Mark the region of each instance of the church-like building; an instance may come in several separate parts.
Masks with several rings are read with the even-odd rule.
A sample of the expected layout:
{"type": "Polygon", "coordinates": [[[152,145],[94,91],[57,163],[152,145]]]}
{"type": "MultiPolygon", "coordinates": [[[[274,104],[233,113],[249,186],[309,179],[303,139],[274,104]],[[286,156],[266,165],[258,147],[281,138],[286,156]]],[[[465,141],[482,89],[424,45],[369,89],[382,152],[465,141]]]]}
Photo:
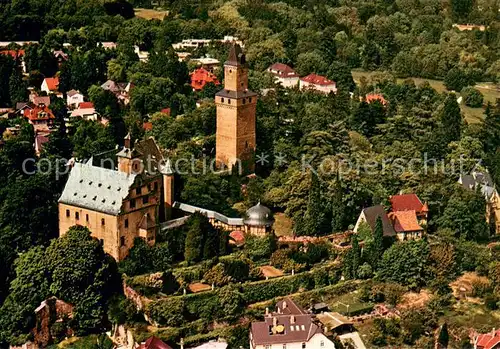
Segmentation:
{"type": "Polygon", "coordinates": [[[248,89],[248,70],[244,53],[238,44],[234,44],[230,51],[228,59],[224,65],[224,88],[216,94],[215,101],[217,110],[216,131],[216,159],[218,166],[231,169],[234,165],[246,173],[252,173],[254,169],[254,155],[256,147],[256,112],[257,94],[248,89]]]}

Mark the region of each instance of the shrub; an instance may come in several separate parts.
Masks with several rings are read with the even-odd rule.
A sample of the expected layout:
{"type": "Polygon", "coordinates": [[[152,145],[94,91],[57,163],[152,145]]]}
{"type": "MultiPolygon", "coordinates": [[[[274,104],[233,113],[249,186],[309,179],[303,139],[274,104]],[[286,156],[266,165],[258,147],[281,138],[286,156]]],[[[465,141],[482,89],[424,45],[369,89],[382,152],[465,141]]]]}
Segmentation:
{"type": "Polygon", "coordinates": [[[472,87],[466,87],[462,89],[461,93],[464,99],[465,105],[470,106],[468,107],[478,108],[482,106],[483,104],[484,97],[482,93],[478,90],[472,87]]]}
{"type": "Polygon", "coordinates": [[[473,80],[467,73],[460,69],[456,68],[453,68],[449,70],[444,79],[444,84],[448,90],[461,91],[463,88],[474,84],[473,80]]]}
{"type": "Polygon", "coordinates": [[[372,268],[368,263],[364,263],[363,266],[362,264],[358,270],[358,277],[361,279],[368,279],[372,277],[373,277],[373,272],[372,268]]]}
{"type": "Polygon", "coordinates": [[[499,299],[496,295],[492,294],[487,294],[484,298],[486,308],[490,310],[496,310],[498,309],[498,305],[499,299]]]}

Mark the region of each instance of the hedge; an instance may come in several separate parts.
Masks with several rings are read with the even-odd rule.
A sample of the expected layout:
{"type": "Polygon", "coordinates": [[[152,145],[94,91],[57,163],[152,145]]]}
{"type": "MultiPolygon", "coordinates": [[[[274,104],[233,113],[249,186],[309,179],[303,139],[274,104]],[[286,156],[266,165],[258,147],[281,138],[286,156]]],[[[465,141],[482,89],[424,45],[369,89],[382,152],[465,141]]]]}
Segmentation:
{"type": "MultiPolygon", "coordinates": [[[[146,313],[152,321],[159,325],[163,325],[167,323],[172,326],[173,320],[179,322],[179,314],[178,310],[181,303],[183,310],[182,315],[186,321],[190,321],[201,318],[208,320],[215,320],[228,314],[220,314],[220,303],[217,290],[194,294],[190,294],[182,296],[174,296],[161,299],[149,303],[146,308],[146,313]],[[170,312],[177,312],[174,314],[170,312]]],[[[310,271],[290,276],[254,282],[247,282],[239,285],[246,304],[255,303],[298,292],[310,290],[324,286],[324,278],[318,276],[328,273],[330,282],[338,282],[340,270],[338,266],[334,265],[318,268],[310,271]]]]}

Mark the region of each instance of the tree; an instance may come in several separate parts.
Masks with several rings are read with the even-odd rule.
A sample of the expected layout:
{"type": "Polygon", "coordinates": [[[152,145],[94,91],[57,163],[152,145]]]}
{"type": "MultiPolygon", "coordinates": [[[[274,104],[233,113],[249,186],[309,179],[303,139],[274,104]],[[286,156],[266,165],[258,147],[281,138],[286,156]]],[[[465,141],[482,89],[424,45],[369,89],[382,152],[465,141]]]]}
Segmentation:
{"type": "Polygon", "coordinates": [[[326,206],[322,195],[321,186],[318,175],[314,171],[310,170],[311,181],[307,209],[304,217],[302,230],[305,235],[311,235],[318,236],[327,234],[330,230],[330,221],[326,206]]]}
{"type": "Polygon", "coordinates": [[[447,144],[453,141],[458,141],[461,136],[461,131],[463,124],[463,119],[461,113],[460,108],[456,100],[455,94],[448,94],[444,102],[444,104],[439,114],[442,135],[447,144]]]}
{"type": "Polygon", "coordinates": [[[251,235],[246,236],[244,249],[247,254],[252,260],[256,261],[265,258],[269,258],[276,249],[276,238],[274,234],[268,234],[263,237],[259,237],[251,235]]]}
{"type": "Polygon", "coordinates": [[[383,255],[384,251],[384,245],[383,226],[382,219],[379,215],[376,220],[375,227],[373,231],[373,238],[366,250],[367,255],[367,259],[374,270],[377,268],[379,262],[383,255]]]}
{"type": "Polygon", "coordinates": [[[438,340],[439,345],[443,348],[447,348],[448,346],[449,340],[449,336],[447,323],[443,323],[445,324],[441,325],[439,333],[438,340]]]}
{"type": "Polygon", "coordinates": [[[467,73],[462,70],[458,68],[453,68],[449,70],[444,79],[444,84],[448,90],[453,91],[460,91],[464,88],[468,86],[474,85],[473,79],[469,77],[467,73]]]}
{"type": "Polygon", "coordinates": [[[351,248],[352,256],[352,276],[355,278],[359,277],[358,276],[358,272],[361,265],[361,251],[356,234],[353,234],[351,239],[352,249],[351,248]]]}
{"type": "Polygon", "coordinates": [[[22,73],[18,67],[14,67],[9,79],[9,89],[11,105],[15,106],[17,102],[26,101],[28,97],[28,93],[25,82],[22,77],[22,73]]]}
{"type": "Polygon", "coordinates": [[[467,87],[463,89],[462,88],[461,93],[464,99],[465,104],[470,107],[477,108],[481,107],[483,104],[484,95],[478,90],[474,88],[470,87],[467,87]]]}
{"type": "Polygon", "coordinates": [[[345,205],[343,201],[343,192],[342,185],[339,175],[334,184],[333,193],[331,202],[332,214],[331,227],[333,232],[342,232],[344,228],[345,220],[345,213],[346,209],[345,205]]]}
{"type": "Polygon", "coordinates": [[[425,285],[427,279],[426,270],[426,266],[429,253],[429,248],[426,240],[419,240],[417,241],[408,241],[395,244],[385,251],[379,264],[379,272],[378,276],[381,280],[394,282],[409,286],[411,288],[417,288],[425,285]]]}
{"type": "Polygon", "coordinates": [[[451,8],[453,16],[456,22],[457,21],[462,21],[466,20],[471,13],[472,12],[473,4],[474,4],[473,0],[451,0],[451,8]]]}

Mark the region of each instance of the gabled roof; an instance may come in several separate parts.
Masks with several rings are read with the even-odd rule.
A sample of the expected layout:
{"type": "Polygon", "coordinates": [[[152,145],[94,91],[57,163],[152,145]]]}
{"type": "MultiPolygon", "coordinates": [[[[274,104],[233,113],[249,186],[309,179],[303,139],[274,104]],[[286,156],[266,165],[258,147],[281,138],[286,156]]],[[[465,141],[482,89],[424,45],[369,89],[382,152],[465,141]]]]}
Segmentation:
{"type": "Polygon", "coordinates": [[[50,96],[36,96],[32,98],[33,104],[36,105],[43,104],[47,106],[50,106],[51,102],[50,100],[50,96]]]}
{"type": "Polygon", "coordinates": [[[95,166],[89,164],[75,163],[70,173],[69,177],[59,201],[61,203],[80,207],[113,215],[120,215],[123,200],[128,196],[130,188],[133,184],[137,175],[95,166]]]}
{"type": "Polygon", "coordinates": [[[25,108],[23,112],[24,117],[28,118],[31,121],[35,121],[46,120],[55,119],[55,117],[51,110],[45,105],[44,104],[40,104],[32,108],[25,108]]]}
{"type": "Polygon", "coordinates": [[[395,231],[393,227],[383,206],[381,205],[377,205],[370,207],[366,208],[362,211],[364,215],[366,220],[372,231],[374,231],[376,226],[377,217],[381,217],[383,229],[384,236],[395,236],[395,231]]]}
{"type": "Polygon", "coordinates": [[[369,103],[376,101],[380,101],[383,105],[386,105],[387,104],[387,100],[384,98],[382,94],[378,93],[371,93],[366,95],[366,102],[369,103]]]}
{"type": "Polygon", "coordinates": [[[390,212],[389,215],[390,218],[393,222],[394,230],[398,233],[402,232],[406,232],[423,231],[423,229],[418,223],[416,212],[413,210],[409,211],[402,211],[390,212]]]}
{"type": "Polygon", "coordinates": [[[500,348],[500,330],[495,331],[493,330],[492,332],[484,334],[480,334],[477,338],[476,340],[476,344],[478,349],[495,349],[500,348]]]}
{"type": "Polygon", "coordinates": [[[85,109],[94,108],[94,104],[91,102],[81,102],[78,107],[81,109],[85,109]]]}
{"type": "Polygon", "coordinates": [[[323,76],[318,75],[314,73],[300,79],[301,81],[309,83],[316,85],[323,85],[321,86],[334,85],[335,81],[330,80],[323,76]]]}
{"type": "Polygon", "coordinates": [[[405,211],[412,210],[418,213],[422,211],[423,205],[421,201],[416,194],[410,193],[412,194],[403,194],[391,196],[389,200],[391,204],[392,211],[405,211]]]}
{"type": "Polygon", "coordinates": [[[162,341],[158,338],[154,336],[153,336],[148,339],[147,339],[145,343],[141,344],[138,348],[139,349],[172,349],[171,347],[162,341]]]}
{"type": "Polygon", "coordinates": [[[59,78],[57,77],[53,77],[51,78],[45,78],[44,80],[48,87],[49,91],[57,91],[59,86],[59,78]]]}
{"type": "Polygon", "coordinates": [[[73,95],[82,94],[78,91],[73,89],[69,91],[68,90],[67,95],[70,97],[75,96],[73,95]]]}
{"type": "Polygon", "coordinates": [[[277,76],[282,77],[298,77],[298,74],[289,66],[285,64],[281,63],[275,63],[268,68],[268,71],[277,76]]]}

